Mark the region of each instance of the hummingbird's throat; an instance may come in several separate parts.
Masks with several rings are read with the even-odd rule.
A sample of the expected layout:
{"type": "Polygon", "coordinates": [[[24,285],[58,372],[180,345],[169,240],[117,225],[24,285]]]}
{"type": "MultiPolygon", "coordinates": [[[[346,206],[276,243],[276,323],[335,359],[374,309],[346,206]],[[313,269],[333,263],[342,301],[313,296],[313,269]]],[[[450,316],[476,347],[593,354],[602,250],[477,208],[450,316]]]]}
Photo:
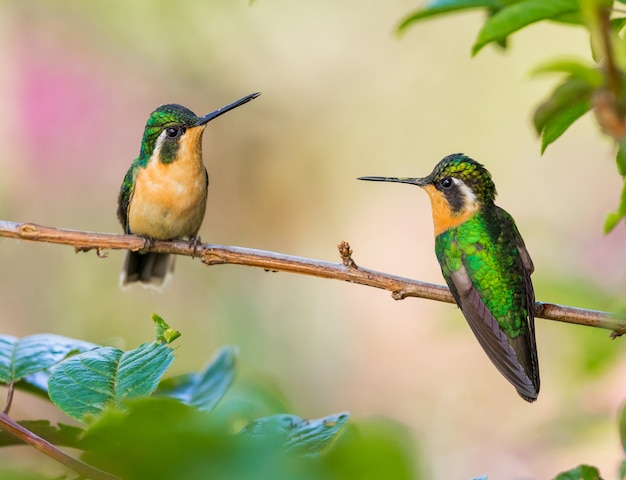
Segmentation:
{"type": "Polygon", "coordinates": [[[460,211],[454,212],[444,194],[433,185],[427,185],[421,188],[423,188],[429,196],[431,203],[435,237],[448,230],[464,223],[468,220],[478,211],[480,206],[478,202],[466,202],[465,206],[460,211]]]}

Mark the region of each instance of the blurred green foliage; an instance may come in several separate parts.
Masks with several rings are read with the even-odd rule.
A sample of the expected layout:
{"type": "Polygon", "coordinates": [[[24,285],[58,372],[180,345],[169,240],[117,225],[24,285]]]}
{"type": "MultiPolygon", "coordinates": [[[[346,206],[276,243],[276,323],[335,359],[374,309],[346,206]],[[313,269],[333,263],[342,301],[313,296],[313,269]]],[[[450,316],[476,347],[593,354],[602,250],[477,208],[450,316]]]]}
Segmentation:
{"type": "Polygon", "coordinates": [[[559,473],[555,478],[555,480],[602,480],[597,468],[587,465],[582,465],[565,472],[559,473]]]}
{"type": "MultiPolygon", "coordinates": [[[[78,353],[67,345],[85,346],[81,342],[55,335],[40,335],[20,340],[0,335],[0,369],[11,373],[24,363],[24,356],[5,353],[30,348],[28,374],[49,373],[48,388],[50,398],[64,413],[87,424],[85,430],[61,424],[54,428],[48,421],[26,421],[19,424],[55,445],[72,447],[84,451],[84,458],[91,464],[126,479],[262,478],[275,479],[378,478],[386,472],[399,479],[418,478],[418,473],[408,436],[399,434],[403,430],[385,420],[360,428],[355,426],[333,447],[350,415],[343,413],[314,420],[304,420],[294,415],[277,413],[248,421],[250,406],[236,403],[210,415],[233,381],[237,354],[233,348],[224,348],[201,373],[184,375],[160,381],[173,359],[173,353],[164,333],[173,331],[160,316],[154,315],[156,341],[125,352],[111,347],[94,347],[78,353]],[[151,395],[159,383],[158,395],[151,395]]],[[[266,395],[251,397],[252,403],[264,403],[261,409],[270,411],[280,403],[271,399],[271,391],[266,388],[266,395]]],[[[11,435],[1,435],[0,446],[20,444],[11,435]]],[[[0,380],[13,389],[13,381],[21,379],[8,377],[0,380]]],[[[174,339],[181,335],[177,333],[166,336],[174,339]]],[[[30,440],[35,447],[40,440],[30,440]]]]}

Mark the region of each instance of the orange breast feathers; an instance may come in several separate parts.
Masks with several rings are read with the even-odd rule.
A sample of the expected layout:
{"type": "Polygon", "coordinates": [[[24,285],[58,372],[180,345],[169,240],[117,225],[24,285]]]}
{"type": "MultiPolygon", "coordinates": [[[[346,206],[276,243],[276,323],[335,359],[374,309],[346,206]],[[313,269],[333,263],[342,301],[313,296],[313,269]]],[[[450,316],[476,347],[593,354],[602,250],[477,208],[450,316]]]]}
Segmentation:
{"type": "MultiPolygon", "coordinates": [[[[167,164],[161,163],[156,154],[151,158],[145,168],[140,169],[136,178],[128,214],[129,229],[134,234],[147,236],[157,239],[170,239],[196,236],[201,225],[205,212],[207,191],[206,170],[202,161],[201,147],[196,143],[201,139],[190,137],[181,142],[176,160],[167,164]]],[[[189,129],[185,135],[193,134],[195,129],[189,129]]],[[[201,137],[202,130],[198,128],[197,137],[201,137]]]]}
{"type": "Polygon", "coordinates": [[[449,203],[442,192],[438,190],[432,185],[428,185],[423,187],[429,197],[431,202],[434,227],[434,233],[435,237],[449,229],[462,224],[468,220],[479,210],[479,203],[466,204],[460,212],[454,213],[451,208],[449,203]]]}

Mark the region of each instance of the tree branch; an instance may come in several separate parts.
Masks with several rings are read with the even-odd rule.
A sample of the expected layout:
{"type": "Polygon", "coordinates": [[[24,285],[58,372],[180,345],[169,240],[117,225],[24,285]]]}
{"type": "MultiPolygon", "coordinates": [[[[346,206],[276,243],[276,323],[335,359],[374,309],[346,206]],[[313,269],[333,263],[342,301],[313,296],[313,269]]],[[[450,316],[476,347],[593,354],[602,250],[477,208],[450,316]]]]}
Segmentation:
{"type": "MultiPolygon", "coordinates": [[[[345,281],[391,291],[393,299],[400,300],[410,296],[450,303],[455,303],[448,287],[383,273],[358,266],[352,258],[352,251],[346,242],[342,242],[338,245],[342,263],[334,263],[246,248],[208,244],[193,245],[186,241],[158,241],[150,242],[139,236],[89,232],[61,229],[26,223],[22,224],[4,221],[0,221],[0,236],[25,240],[69,245],[75,247],[76,251],[87,251],[95,249],[99,257],[106,257],[106,250],[113,249],[118,250],[147,251],[197,257],[206,265],[234,264],[262,268],[266,270],[286,272],[345,281]]],[[[611,330],[611,336],[616,337],[626,333],[626,318],[601,311],[583,309],[549,303],[537,302],[535,306],[535,317],[611,330]]]]}
{"type": "Polygon", "coordinates": [[[4,412],[0,412],[0,428],[11,434],[70,469],[81,475],[81,477],[96,480],[120,480],[115,476],[91,466],[73,457],[49,442],[25,428],[13,420],[4,412]]]}

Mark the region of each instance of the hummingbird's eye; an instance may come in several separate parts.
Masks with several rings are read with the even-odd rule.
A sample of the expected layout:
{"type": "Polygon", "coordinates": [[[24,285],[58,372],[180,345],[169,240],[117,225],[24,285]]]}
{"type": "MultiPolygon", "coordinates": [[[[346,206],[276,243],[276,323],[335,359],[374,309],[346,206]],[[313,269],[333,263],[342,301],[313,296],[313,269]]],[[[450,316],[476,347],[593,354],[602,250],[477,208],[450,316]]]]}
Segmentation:
{"type": "Polygon", "coordinates": [[[176,126],[178,127],[167,127],[166,132],[167,137],[172,138],[176,138],[180,137],[184,132],[185,134],[185,129],[184,127],[180,127],[176,126]]]}
{"type": "Polygon", "coordinates": [[[451,178],[449,177],[445,177],[440,181],[440,185],[445,189],[449,189],[453,184],[453,182],[451,178]]]}

